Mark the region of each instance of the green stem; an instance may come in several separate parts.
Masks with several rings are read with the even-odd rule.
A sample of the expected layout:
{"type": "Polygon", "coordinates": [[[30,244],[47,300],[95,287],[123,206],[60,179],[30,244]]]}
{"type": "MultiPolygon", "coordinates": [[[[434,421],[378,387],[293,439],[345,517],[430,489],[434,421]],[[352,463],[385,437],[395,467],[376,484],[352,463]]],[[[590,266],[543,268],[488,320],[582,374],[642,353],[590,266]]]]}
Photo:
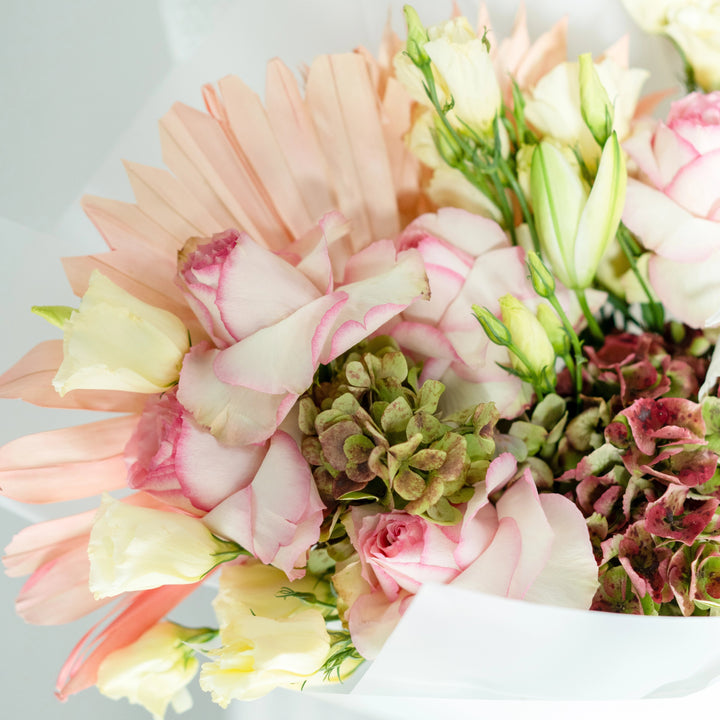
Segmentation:
{"type": "Polygon", "coordinates": [[[540,253],[540,245],[533,217],[526,199],[525,194],[515,176],[511,171],[506,159],[500,159],[500,167],[506,180],[516,197],[520,206],[522,214],[528,226],[531,236],[535,252],[540,253]]]}
{"type": "Polygon", "coordinates": [[[604,335],[592,313],[588,305],[584,289],[576,289],[575,293],[587,322],[592,335],[600,342],[604,341],[604,335]]]}
{"type": "Polygon", "coordinates": [[[634,241],[627,227],[622,222],[618,229],[617,238],[621,248],[629,263],[632,271],[639,283],[648,300],[651,312],[652,322],[651,330],[658,333],[662,334],[664,327],[664,311],[662,305],[656,301],[637,264],[636,258],[632,247],[634,241]]]}
{"type": "MultiPolygon", "coordinates": [[[[582,351],[582,345],[567,315],[553,293],[548,299],[561,321],[570,340],[575,358],[575,362],[567,365],[574,377],[575,383],[576,399],[578,403],[582,389],[582,366],[584,362],[584,357],[582,351]]],[[[571,358],[567,357],[565,361],[567,361],[571,358]]]]}

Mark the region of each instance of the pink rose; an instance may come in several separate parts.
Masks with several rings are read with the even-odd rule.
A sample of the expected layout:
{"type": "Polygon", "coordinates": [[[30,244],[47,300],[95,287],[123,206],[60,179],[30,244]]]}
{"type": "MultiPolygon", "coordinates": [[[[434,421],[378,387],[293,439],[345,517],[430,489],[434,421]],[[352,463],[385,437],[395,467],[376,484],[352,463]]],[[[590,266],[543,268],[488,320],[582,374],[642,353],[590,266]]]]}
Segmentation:
{"type": "Polygon", "coordinates": [[[720,91],[707,94],[693,93],[672,105],[667,121],[636,135],[624,145],[641,170],[641,179],[628,181],[623,221],[653,254],[649,261],[649,278],[654,291],[672,314],[693,327],[701,327],[720,307],[720,210],[720,91]]]}
{"type": "Polygon", "coordinates": [[[439,526],[424,518],[400,511],[384,512],[376,505],[353,507],[347,527],[351,541],[358,554],[358,563],[345,569],[335,585],[350,607],[346,616],[356,648],[367,658],[374,657],[422,584],[427,582],[456,584],[476,591],[568,607],[589,608],[597,586],[597,568],[584,519],[575,504],[560,495],[550,494],[539,495],[528,470],[513,483],[494,505],[488,497],[514,479],[518,467],[514,457],[506,452],[491,462],[486,481],[478,484],[474,495],[465,508],[462,523],[456,526],[439,526]]]}
{"type": "Polygon", "coordinates": [[[429,295],[423,262],[416,250],[397,252],[391,241],[379,241],[348,257],[344,240],[348,225],[337,212],[324,217],[313,232],[295,242],[283,256],[256,244],[247,234],[229,230],[199,244],[194,240],[181,262],[180,273],[186,295],[219,348],[199,346],[186,358],[180,378],[178,398],[200,424],[206,427],[225,444],[238,445],[261,442],[270,437],[298,398],[311,384],[315,371],[363,339],[416,300],[429,295]]]}

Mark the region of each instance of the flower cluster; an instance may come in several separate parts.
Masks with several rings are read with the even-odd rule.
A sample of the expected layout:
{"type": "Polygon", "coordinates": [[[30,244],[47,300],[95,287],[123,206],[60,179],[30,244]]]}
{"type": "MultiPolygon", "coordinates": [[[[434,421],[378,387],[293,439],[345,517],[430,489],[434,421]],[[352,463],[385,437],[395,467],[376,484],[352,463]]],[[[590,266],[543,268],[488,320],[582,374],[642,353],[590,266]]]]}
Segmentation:
{"type": "MultiPolygon", "coordinates": [[[[33,525],[14,537],[3,560],[10,575],[30,575],[18,598],[18,612],[31,623],[67,623],[117,599],[110,615],[82,639],[61,670],[57,691],[61,699],[94,684],[107,696],[142,704],[156,717],[190,706],[187,685],[194,676],[218,704],[259,697],[276,687],[300,688],[342,680],[377,655],[425,583],[562,607],[642,614],[709,615],[720,613],[720,400],[714,393],[720,358],[710,359],[718,315],[720,95],[692,92],[674,104],[664,122],[652,120],[653,99],[639,97],[648,72],[628,67],[625,45],[612,46],[601,58],[567,59],[564,22],[531,44],[521,11],[511,37],[496,43],[486,16],[479,34],[463,16],[427,29],[408,6],[406,42],[387,32],[379,61],[366,52],[318,57],[307,70],[304,91],[280,60],[269,64],[266,104],[232,75],[204,90],[206,113],[177,103],[161,122],[165,171],[128,164],[136,204],[85,198],[85,209],[108,243],[111,253],[68,260],[66,268],[80,307],[35,307],[64,337],[42,344],[0,378],[0,394],[41,404],[121,413],[102,422],[20,438],[0,449],[1,494],[22,502],[54,502],[103,495],[98,510],[33,525]],[[216,628],[187,628],[164,618],[211,575],[217,574],[216,628]]],[[[666,2],[656,29],[675,39],[702,87],[714,86],[686,33],[690,3],[666,2]]]]}

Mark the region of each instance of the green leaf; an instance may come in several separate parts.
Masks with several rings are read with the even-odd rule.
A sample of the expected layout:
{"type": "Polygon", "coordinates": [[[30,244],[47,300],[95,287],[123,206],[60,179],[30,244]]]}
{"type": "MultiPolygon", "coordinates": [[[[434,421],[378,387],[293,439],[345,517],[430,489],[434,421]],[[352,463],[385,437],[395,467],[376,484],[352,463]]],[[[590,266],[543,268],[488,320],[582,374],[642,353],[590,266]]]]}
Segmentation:
{"type": "Polygon", "coordinates": [[[33,306],[31,309],[32,313],[37,315],[58,328],[63,329],[66,322],[75,310],[67,306],[33,306]]]}

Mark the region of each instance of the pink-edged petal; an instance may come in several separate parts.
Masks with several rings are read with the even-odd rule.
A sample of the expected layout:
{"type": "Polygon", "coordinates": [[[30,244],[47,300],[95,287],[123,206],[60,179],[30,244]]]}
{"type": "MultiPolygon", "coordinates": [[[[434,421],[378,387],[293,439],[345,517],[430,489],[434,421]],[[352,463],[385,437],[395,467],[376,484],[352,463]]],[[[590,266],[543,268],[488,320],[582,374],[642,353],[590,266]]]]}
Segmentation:
{"type": "Polygon", "coordinates": [[[449,305],[459,292],[465,280],[465,276],[445,266],[430,264],[426,259],[425,266],[430,288],[430,301],[413,303],[403,314],[406,319],[419,322],[426,322],[432,325],[438,324],[449,305]]]}
{"type": "Polygon", "coordinates": [[[320,355],[320,362],[327,363],[369,335],[406,308],[415,301],[422,302],[429,297],[429,288],[422,258],[416,250],[407,250],[399,253],[395,262],[382,273],[341,287],[341,291],[347,294],[348,299],[335,320],[335,328],[320,355]]]}
{"type": "Polygon", "coordinates": [[[655,128],[655,124],[648,121],[638,123],[630,137],[623,141],[622,146],[630,158],[637,166],[643,175],[647,177],[652,184],[657,187],[664,187],[666,180],[664,182],[658,163],[658,159],[653,151],[653,136],[655,128]]]}
{"type": "Polygon", "coordinates": [[[63,554],[45,563],[35,571],[21,589],[16,601],[16,611],[25,621],[33,624],[46,625],[62,624],[76,620],[103,606],[113,598],[96,600],[88,588],[90,567],[87,551],[87,542],[79,542],[75,546],[66,550],[63,554]]]}
{"type": "Polygon", "coordinates": [[[371,279],[385,272],[395,264],[397,253],[395,246],[391,240],[380,240],[371,244],[353,255],[348,261],[345,267],[343,279],[343,286],[371,279]]]}
{"type": "Polygon", "coordinates": [[[503,488],[512,478],[517,470],[517,461],[511,453],[507,452],[501,454],[493,460],[488,468],[485,481],[487,493],[491,494],[499,489],[503,488]]]}
{"type": "Polygon", "coordinates": [[[220,351],[202,344],[192,348],[185,357],[178,387],[178,399],[200,425],[207,427],[220,442],[230,445],[240,445],[263,442],[271,436],[292,406],[297,396],[281,394],[273,395],[230,385],[219,380],[213,371],[213,364],[220,351]]]}
{"type": "Polygon", "coordinates": [[[681,321],[695,328],[704,328],[706,321],[720,308],[720,284],[717,279],[720,275],[720,252],[716,252],[702,262],[677,262],[656,255],[650,258],[648,266],[649,279],[653,289],[670,314],[681,321]]]}
{"type": "Polygon", "coordinates": [[[173,585],[140,592],[119,603],[108,616],[92,627],[80,640],[62,667],[56,685],[56,695],[62,700],[95,684],[99,666],[109,654],[132,643],[196,589],[201,583],[186,585],[173,585]],[[115,614],[115,619],[93,637],[100,626],[115,614]]]}
{"type": "Polygon", "coordinates": [[[474,495],[468,503],[462,522],[457,546],[453,554],[454,560],[460,569],[465,570],[485,552],[492,542],[498,530],[499,522],[495,509],[489,502],[486,488],[480,483],[476,486],[474,495]]]}
{"type": "Polygon", "coordinates": [[[629,229],[638,236],[645,247],[668,259],[687,263],[705,260],[714,252],[720,248],[720,223],[715,222],[696,217],[658,190],[630,178],[627,183],[626,200],[622,219],[629,229]]]}
{"type": "Polygon", "coordinates": [[[77,499],[124,487],[128,470],[122,453],[138,422],[138,416],[128,416],[75,427],[41,433],[20,438],[0,448],[0,493],[21,502],[46,503],[77,499]]]}
{"type": "Polygon", "coordinates": [[[271,439],[267,453],[251,484],[235,493],[217,506],[204,519],[206,525],[219,535],[233,540],[249,551],[264,563],[276,565],[292,578],[305,573],[295,571],[299,560],[304,567],[304,557],[308,549],[318,540],[324,507],[320,499],[311,472],[296,443],[288,434],[279,431],[271,439]],[[278,556],[281,548],[286,549],[278,556]]]}
{"type": "Polygon", "coordinates": [[[589,609],[598,585],[598,570],[590,541],[586,522],[579,510],[571,501],[561,495],[549,493],[540,495],[540,503],[554,535],[551,552],[545,565],[524,597],[528,601],[557,606],[589,609]]]}
{"type": "Polygon", "coordinates": [[[470,309],[473,303],[487,307],[494,315],[500,312],[499,298],[510,292],[522,301],[526,297],[535,296],[528,278],[524,252],[519,246],[491,250],[477,259],[469,273],[462,290],[449,308],[443,320],[443,327],[450,329],[473,327],[478,324],[470,309]]]}
{"type": "Polygon", "coordinates": [[[696,149],[697,153],[701,155],[720,149],[720,125],[717,124],[717,120],[712,118],[708,121],[702,121],[702,119],[697,117],[691,117],[686,120],[675,117],[671,107],[670,115],[668,119],[676,133],[696,149]]]}
{"type": "Polygon", "coordinates": [[[403,234],[421,229],[430,235],[443,239],[459,250],[468,254],[471,258],[480,256],[494,249],[510,246],[510,242],[506,234],[495,221],[458,208],[447,207],[439,209],[436,213],[422,215],[411,223],[403,234]]]}
{"type": "Polygon", "coordinates": [[[485,551],[451,582],[452,585],[486,593],[503,596],[516,597],[512,590],[513,578],[521,558],[522,544],[522,537],[516,521],[511,516],[500,519],[492,541],[485,551]]]}
{"type": "Polygon", "coordinates": [[[703,218],[709,216],[720,195],[718,184],[720,177],[720,149],[698,157],[684,166],[674,177],[672,181],[665,187],[664,192],[677,203],[695,215],[703,218]]]}
{"type": "Polygon", "coordinates": [[[410,322],[402,321],[392,327],[390,333],[404,349],[412,353],[418,353],[433,358],[444,358],[451,361],[455,361],[460,359],[446,335],[440,330],[430,325],[418,322],[410,322]]]}
{"type": "Polygon", "coordinates": [[[52,382],[63,360],[63,340],[53,340],[40,343],[32,349],[0,377],[0,398],[18,398],[33,404],[46,407],[71,408],[116,412],[140,412],[148,396],[140,393],[129,393],[116,391],[74,390],[61,397],[53,387],[52,382]]]}
{"type": "Polygon", "coordinates": [[[359,653],[366,659],[371,660],[376,658],[385,642],[395,628],[412,597],[403,594],[391,603],[383,592],[376,592],[362,595],[358,598],[347,613],[348,626],[354,644],[359,653]]]}
{"type": "Polygon", "coordinates": [[[218,285],[217,304],[224,324],[235,338],[240,340],[287,317],[319,296],[317,288],[304,274],[277,255],[260,246],[245,234],[241,234],[236,244],[223,265],[218,285]]]}
{"type": "Polygon", "coordinates": [[[288,317],[260,330],[221,352],[214,363],[215,372],[221,381],[265,393],[276,394],[290,392],[300,395],[311,385],[321,349],[336,326],[344,306],[348,303],[345,292],[337,292],[330,295],[320,297],[297,310],[288,317]]]}
{"type": "Polygon", "coordinates": [[[210,433],[201,429],[191,422],[184,422],[176,447],[175,471],[183,493],[196,508],[206,511],[211,510],[230,495],[247,486],[252,480],[264,457],[265,449],[263,445],[226,446],[219,443],[217,439],[210,433]]]}
{"type": "Polygon", "coordinates": [[[550,557],[553,541],[553,532],[543,511],[535,484],[530,474],[527,470],[524,475],[502,495],[496,505],[499,519],[512,518],[517,523],[521,536],[522,552],[510,586],[509,597],[523,598],[544,567],[550,557]]]}
{"type": "Polygon", "coordinates": [[[681,169],[699,157],[697,150],[686,140],[662,123],[657,126],[652,138],[652,149],[658,165],[659,175],[659,182],[655,184],[662,189],[671,183],[681,169]]]}
{"type": "Polygon", "coordinates": [[[517,417],[529,406],[533,396],[532,388],[516,377],[507,375],[505,379],[478,382],[474,380],[464,378],[460,375],[461,367],[457,364],[442,374],[441,380],[446,388],[440,403],[444,412],[452,413],[482,402],[494,402],[498,411],[503,418],[513,419],[517,417]]]}

